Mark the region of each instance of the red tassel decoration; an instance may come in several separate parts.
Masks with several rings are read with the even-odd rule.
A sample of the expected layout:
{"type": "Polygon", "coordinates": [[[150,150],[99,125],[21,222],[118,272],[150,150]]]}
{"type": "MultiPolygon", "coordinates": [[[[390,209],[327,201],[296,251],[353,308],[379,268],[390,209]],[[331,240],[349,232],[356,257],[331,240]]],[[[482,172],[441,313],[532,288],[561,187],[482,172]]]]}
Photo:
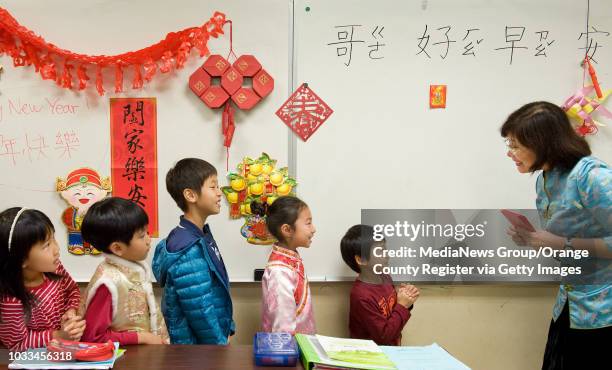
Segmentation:
{"type": "Polygon", "coordinates": [[[199,29],[195,31],[195,32],[193,40],[193,46],[199,50],[199,56],[201,57],[206,56],[210,54],[208,47],[207,49],[207,44],[209,37],[208,33],[204,30],[203,29],[199,29]]]}
{"type": "Polygon", "coordinates": [[[64,64],[64,70],[61,79],[61,86],[64,88],[72,89],[72,73],[71,71],[74,66],[70,64],[66,61],[64,64]]]}
{"type": "Polygon", "coordinates": [[[134,65],[134,76],[132,84],[132,88],[135,89],[141,89],[143,86],[143,80],[140,69],[140,65],[134,65]]]}
{"type": "Polygon", "coordinates": [[[103,83],[102,68],[99,64],[98,66],[96,76],[96,89],[99,95],[102,96],[104,95],[105,91],[103,87],[103,83]]]}
{"type": "Polygon", "coordinates": [[[116,65],[115,68],[115,93],[119,93],[123,92],[123,70],[121,66],[122,65],[116,65]]]}
{"type": "Polygon", "coordinates": [[[144,80],[148,82],[150,82],[154,75],[155,75],[157,69],[157,65],[151,58],[147,59],[147,60],[143,66],[144,72],[145,72],[144,76],[144,80]]]}
{"type": "Polygon", "coordinates": [[[42,64],[40,69],[40,73],[43,79],[47,80],[52,79],[50,80],[54,80],[56,79],[56,75],[55,64],[49,54],[48,54],[42,59],[42,64]]]}
{"type": "Polygon", "coordinates": [[[191,45],[188,41],[184,41],[180,46],[177,52],[176,63],[176,68],[179,69],[183,68],[188,56],[191,49],[191,45]]]}
{"type": "Polygon", "coordinates": [[[235,129],[234,114],[234,109],[229,100],[225,105],[225,107],[222,116],[222,132],[224,136],[224,146],[228,148],[230,147],[235,129]]]}
{"type": "Polygon", "coordinates": [[[35,71],[39,73],[40,67],[40,61],[39,59],[35,48],[28,44],[24,44],[24,48],[28,61],[28,65],[32,63],[35,67],[35,71]]]}
{"type": "Polygon", "coordinates": [[[79,81],[79,85],[78,88],[79,90],[83,90],[86,88],[87,82],[89,79],[85,66],[86,65],[81,64],[77,69],[77,77],[79,81]]]}
{"type": "Polygon", "coordinates": [[[166,73],[170,72],[173,62],[172,53],[171,51],[168,51],[164,52],[161,58],[160,70],[162,73],[166,73]]]}

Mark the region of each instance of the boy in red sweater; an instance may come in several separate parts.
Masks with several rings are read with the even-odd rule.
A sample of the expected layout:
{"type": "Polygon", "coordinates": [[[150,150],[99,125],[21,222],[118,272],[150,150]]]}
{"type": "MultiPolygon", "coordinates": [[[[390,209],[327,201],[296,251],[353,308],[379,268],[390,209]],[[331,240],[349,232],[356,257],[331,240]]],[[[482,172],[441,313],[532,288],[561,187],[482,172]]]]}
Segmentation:
{"type": "Polygon", "coordinates": [[[372,227],[367,225],[353,225],[346,233],[341,242],[341,252],[343,259],[351,269],[359,274],[352,287],[350,299],[349,329],[351,338],[364,339],[370,339],[381,345],[401,345],[401,332],[411,315],[411,310],[419,295],[419,290],[411,284],[403,284],[396,290],[390,276],[376,274],[373,269],[376,264],[387,265],[388,261],[384,258],[375,256],[373,251],[376,246],[384,249],[385,241],[375,241],[373,237],[374,231],[372,227]],[[370,256],[366,259],[362,257],[370,256]]]}

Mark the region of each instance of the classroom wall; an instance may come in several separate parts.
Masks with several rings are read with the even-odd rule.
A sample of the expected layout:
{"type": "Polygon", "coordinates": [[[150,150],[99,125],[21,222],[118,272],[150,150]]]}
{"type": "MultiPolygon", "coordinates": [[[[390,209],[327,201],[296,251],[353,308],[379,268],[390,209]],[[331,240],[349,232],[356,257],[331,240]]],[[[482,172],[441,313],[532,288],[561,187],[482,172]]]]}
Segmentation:
{"type": "MultiPolygon", "coordinates": [[[[436,342],[473,370],[523,370],[540,368],[557,287],[550,285],[496,285],[446,286],[420,285],[421,295],[413,310],[413,315],[404,329],[402,344],[412,346],[426,345],[436,342]]],[[[324,335],[348,337],[348,313],[351,282],[310,283],[318,332],[324,335]]],[[[237,333],[232,339],[232,344],[252,344],[252,335],[260,329],[261,286],[256,283],[231,283],[237,333]]],[[[159,301],[163,290],[157,287],[154,292],[159,301]]],[[[86,284],[80,284],[83,291],[86,284]]]]}

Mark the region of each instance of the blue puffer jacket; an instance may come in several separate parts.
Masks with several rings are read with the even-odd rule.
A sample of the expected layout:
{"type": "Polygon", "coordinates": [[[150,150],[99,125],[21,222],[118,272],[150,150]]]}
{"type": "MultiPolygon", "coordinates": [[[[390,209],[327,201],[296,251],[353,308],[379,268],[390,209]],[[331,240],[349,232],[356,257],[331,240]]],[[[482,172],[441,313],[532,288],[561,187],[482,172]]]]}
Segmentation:
{"type": "Polygon", "coordinates": [[[235,331],[235,324],[232,317],[233,308],[228,284],[217,270],[208,252],[203,238],[193,237],[189,242],[188,246],[176,252],[169,252],[166,246],[166,239],[160,241],[156,247],[152,267],[157,280],[164,289],[161,306],[172,344],[213,344],[224,345],[228,343],[228,336],[233,335],[235,331]]]}

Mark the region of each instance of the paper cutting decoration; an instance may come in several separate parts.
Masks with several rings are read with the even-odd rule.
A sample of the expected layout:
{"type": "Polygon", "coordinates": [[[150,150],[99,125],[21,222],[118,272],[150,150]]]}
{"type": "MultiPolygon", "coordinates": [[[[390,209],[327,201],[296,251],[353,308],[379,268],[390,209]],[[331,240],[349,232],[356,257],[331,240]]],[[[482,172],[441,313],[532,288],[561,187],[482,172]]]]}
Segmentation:
{"type": "Polygon", "coordinates": [[[277,161],[269,157],[265,152],[257,159],[246,157],[237,167],[237,172],[231,172],[228,176],[231,185],[221,188],[230,206],[230,218],[236,219],[245,218],[245,223],[241,229],[241,233],[249,243],[262,245],[275,243],[275,239],[267,230],[265,219],[265,211],[279,196],[295,195],[294,190],[297,185],[295,179],[289,177],[287,168],[276,168],[277,161]]]}
{"type": "MultiPolygon", "coordinates": [[[[150,82],[157,72],[168,73],[174,68],[178,69],[183,68],[193,49],[198,49],[200,57],[210,54],[207,45],[210,38],[216,38],[223,33],[222,26],[226,21],[224,13],[215,12],[211,18],[201,26],[188,28],[180,31],[168,33],[164,39],[157,43],[141,49],[117,55],[104,55],[103,50],[94,55],[78,54],[52,44],[17,22],[6,9],[0,8],[0,56],[5,54],[13,59],[13,65],[17,67],[34,65],[34,72],[40,73],[42,79],[55,81],[61,88],[84,90],[88,85],[90,80],[95,81],[94,85],[99,95],[104,95],[103,70],[114,70],[114,83],[115,93],[123,92],[124,72],[130,70],[133,76],[132,89],[139,89],[143,87],[143,82],[150,82]]],[[[128,26],[123,32],[130,31],[128,26]]]]}
{"type": "Polygon", "coordinates": [[[308,84],[305,83],[300,86],[278,110],[275,114],[304,141],[307,141],[314,133],[329,117],[334,112],[322,99],[309,88],[308,84]]]}
{"type": "Polygon", "coordinates": [[[157,157],[156,98],[111,98],[110,102],[111,128],[111,170],[113,190],[113,195],[130,200],[143,208],[149,217],[149,234],[154,237],[158,237],[158,224],[157,157]]]}
{"type": "Polygon", "coordinates": [[[81,234],[81,225],[84,217],[89,208],[95,203],[105,198],[111,190],[111,186],[109,178],[101,178],[99,174],[95,170],[83,167],[70,172],[65,179],[58,177],[56,181],[56,190],[60,195],[70,206],[62,213],[62,222],[67,226],[68,232],[68,250],[71,254],[78,255],[97,255],[101,253],[88,243],[83,241],[81,234]]]}
{"type": "Polygon", "coordinates": [[[442,108],[446,108],[446,101],[447,85],[430,85],[430,95],[429,99],[430,103],[430,109],[442,108]]]}

